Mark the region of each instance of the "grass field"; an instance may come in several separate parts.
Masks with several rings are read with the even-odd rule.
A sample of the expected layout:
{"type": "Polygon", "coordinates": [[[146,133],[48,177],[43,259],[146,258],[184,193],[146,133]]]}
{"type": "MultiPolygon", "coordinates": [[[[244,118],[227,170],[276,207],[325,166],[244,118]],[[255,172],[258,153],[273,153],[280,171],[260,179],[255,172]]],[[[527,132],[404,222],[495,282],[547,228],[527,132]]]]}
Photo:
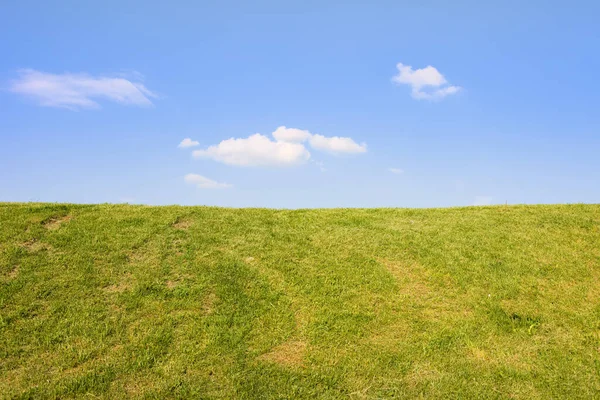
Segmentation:
{"type": "Polygon", "coordinates": [[[118,205],[0,204],[0,398],[292,398],[509,398],[532,399],[600,398],[600,205],[505,206],[440,209],[346,209],[282,211],[259,209],[228,209],[205,207],[157,207],[118,205]]]}

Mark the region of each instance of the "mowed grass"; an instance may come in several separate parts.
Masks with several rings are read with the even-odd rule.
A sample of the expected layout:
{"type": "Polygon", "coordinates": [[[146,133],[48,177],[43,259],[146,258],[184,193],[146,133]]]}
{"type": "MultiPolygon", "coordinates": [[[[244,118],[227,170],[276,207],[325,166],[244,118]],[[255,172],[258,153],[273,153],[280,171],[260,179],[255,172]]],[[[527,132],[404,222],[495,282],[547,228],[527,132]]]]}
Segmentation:
{"type": "Polygon", "coordinates": [[[282,210],[110,205],[0,204],[0,398],[41,398],[284,398],[293,399],[468,398],[567,399],[600,397],[600,205],[505,206],[440,209],[380,209],[282,210]]]}

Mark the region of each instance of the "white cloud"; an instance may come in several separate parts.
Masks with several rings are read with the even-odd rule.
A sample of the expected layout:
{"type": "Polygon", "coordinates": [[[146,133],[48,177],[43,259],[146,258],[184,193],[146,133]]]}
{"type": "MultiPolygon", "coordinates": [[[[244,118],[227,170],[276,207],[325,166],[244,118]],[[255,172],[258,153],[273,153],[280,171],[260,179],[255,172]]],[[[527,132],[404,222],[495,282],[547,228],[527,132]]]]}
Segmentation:
{"type": "Polygon", "coordinates": [[[443,76],[435,67],[430,66],[420,69],[413,70],[411,66],[407,66],[399,62],[396,66],[399,72],[393,79],[396,83],[403,84],[408,84],[414,87],[420,88],[424,86],[432,86],[437,87],[447,83],[446,79],[443,76]]]}
{"type": "Polygon", "coordinates": [[[411,86],[411,94],[414,99],[440,100],[449,95],[457,93],[461,88],[458,86],[450,85],[442,74],[434,67],[430,66],[420,69],[413,70],[411,66],[409,66],[399,63],[396,66],[398,70],[398,74],[393,77],[392,81],[397,84],[405,84],[411,86]]]}
{"type": "Polygon", "coordinates": [[[298,143],[303,142],[309,139],[312,135],[309,131],[292,128],[288,128],[284,126],[279,126],[272,134],[276,141],[287,142],[291,142],[298,143]]]}
{"type": "Polygon", "coordinates": [[[361,153],[366,152],[366,144],[359,144],[349,137],[328,137],[318,134],[313,134],[307,130],[303,130],[294,128],[288,128],[284,126],[279,126],[271,135],[278,141],[296,143],[308,142],[311,147],[318,150],[334,153],[361,153]]]}
{"type": "Polygon", "coordinates": [[[19,70],[19,78],[11,82],[9,89],[10,91],[30,98],[41,106],[66,108],[72,110],[101,108],[95,100],[102,99],[112,101],[123,105],[146,106],[152,106],[151,98],[158,97],[140,82],[129,80],[123,77],[96,77],[86,74],[74,74],[70,73],[56,74],[42,72],[31,69],[19,70]]]}
{"type": "Polygon", "coordinates": [[[178,146],[180,148],[187,148],[194,147],[199,145],[199,143],[198,141],[194,141],[190,138],[186,138],[182,140],[178,146]]]}
{"type": "Polygon", "coordinates": [[[493,198],[489,196],[476,196],[473,205],[476,206],[484,206],[489,205],[493,202],[492,201],[493,198]]]}
{"type": "Polygon", "coordinates": [[[327,137],[318,134],[314,134],[309,138],[309,143],[313,148],[334,153],[363,153],[367,151],[365,142],[360,145],[350,138],[346,137],[327,137]]]}
{"type": "Polygon", "coordinates": [[[220,183],[200,175],[191,173],[186,175],[185,175],[184,179],[186,183],[195,185],[199,188],[204,189],[218,189],[229,188],[233,186],[225,183],[220,183]]]}
{"type": "Polygon", "coordinates": [[[447,87],[430,92],[416,91],[413,88],[412,96],[416,99],[436,100],[440,100],[449,95],[457,93],[460,89],[460,87],[454,86],[449,86],[447,87]]]}
{"type": "Polygon", "coordinates": [[[275,141],[266,136],[257,133],[247,138],[232,138],[222,141],[217,145],[210,146],[206,149],[193,151],[193,156],[199,158],[207,158],[230,165],[243,166],[291,166],[301,164],[311,159],[311,155],[303,143],[307,142],[312,148],[336,154],[345,153],[361,153],[366,152],[366,144],[358,144],[348,137],[327,137],[317,134],[313,134],[308,131],[280,126],[272,134],[275,141]]]}
{"type": "Polygon", "coordinates": [[[290,166],[300,164],[305,162],[310,158],[310,154],[302,144],[294,143],[273,141],[266,136],[257,133],[249,137],[237,139],[233,138],[222,141],[218,145],[210,147],[204,150],[197,150],[193,152],[193,156],[199,158],[209,158],[226,164],[240,166],[290,166]]]}
{"type": "Polygon", "coordinates": [[[395,174],[403,174],[404,172],[404,170],[397,168],[389,168],[389,171],[395,174]]]}

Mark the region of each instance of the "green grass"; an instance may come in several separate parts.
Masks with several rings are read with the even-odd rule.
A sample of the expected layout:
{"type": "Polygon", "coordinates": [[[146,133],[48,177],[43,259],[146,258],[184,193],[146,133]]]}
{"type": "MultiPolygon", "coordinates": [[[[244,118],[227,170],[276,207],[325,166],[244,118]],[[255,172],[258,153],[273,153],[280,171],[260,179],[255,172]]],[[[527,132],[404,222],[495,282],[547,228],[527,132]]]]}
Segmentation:
{"type": "Polygon", "coordinates": [[[89,398],[358,398],[508,398],[535,399],[600,397],[600,205],[507,206],[417,210],[399,209],[268,210],[114,205],[0,204],[0,398],[89,398]]]}

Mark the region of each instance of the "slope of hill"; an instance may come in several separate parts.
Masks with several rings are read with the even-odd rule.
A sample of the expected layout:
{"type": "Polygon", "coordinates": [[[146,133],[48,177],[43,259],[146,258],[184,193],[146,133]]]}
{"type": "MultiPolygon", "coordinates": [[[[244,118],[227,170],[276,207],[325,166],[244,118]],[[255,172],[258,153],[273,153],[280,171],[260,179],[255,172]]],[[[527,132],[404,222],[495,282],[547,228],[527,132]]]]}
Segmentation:
{"type": "Polygon", "coordinates": [[[354,209],[304,210],[226,209],[207,207],[157,207],[118,205],[0,204],[0,398],[128,397],[155,398],[389,398],[591,398],[600,396],[600,205],[504,206],[443,209],[354,209]]]}

